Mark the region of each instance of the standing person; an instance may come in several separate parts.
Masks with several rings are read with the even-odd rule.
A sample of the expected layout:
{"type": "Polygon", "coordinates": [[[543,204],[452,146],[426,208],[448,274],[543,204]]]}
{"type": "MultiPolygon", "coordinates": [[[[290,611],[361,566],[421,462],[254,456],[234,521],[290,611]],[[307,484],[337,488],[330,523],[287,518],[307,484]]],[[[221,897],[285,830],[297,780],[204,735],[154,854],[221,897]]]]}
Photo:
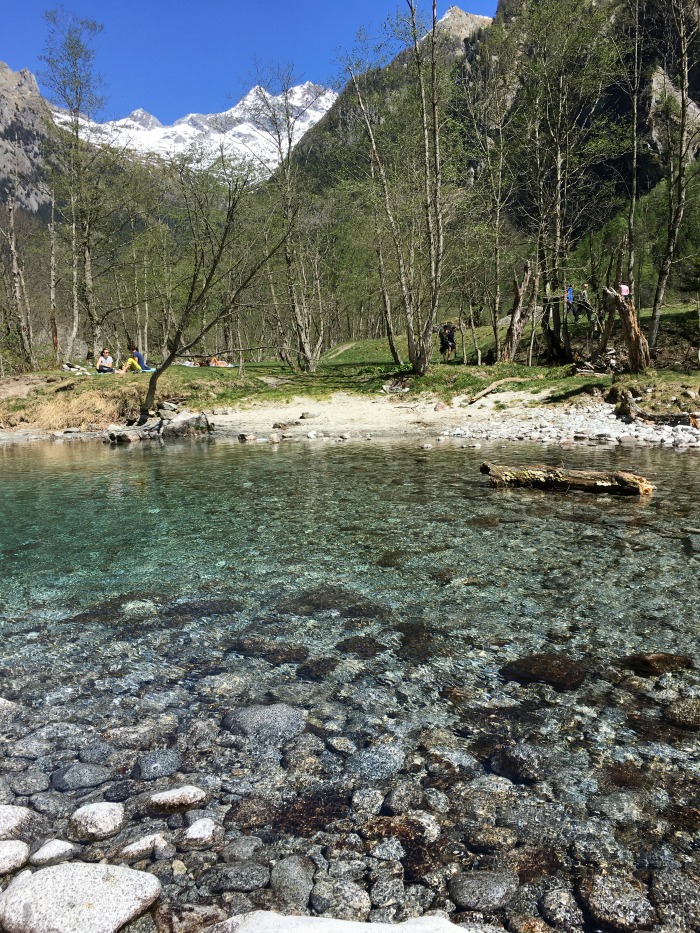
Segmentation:
{"type": "Polygon", "coordinates": [[[574,300],[574,290],[572,284],[568,284],[566,288],[565,301],[566,299],[566,312],[571,312],[574,318],[574,322],[578,323],[578,312],[574,300]]]}
{"type": "Polygon", "coordinates": [[[440,351],[444,362],[449,362],[452,355],[456,350],[456,339],[455,335],[456,329],[455,325],[449,321],[441,326],[439,331],[440,343],[440,351]]]}
{"type": "Polygon", "coordinates": [[[98,373],[113,373],[115,372],[113,359],[108,348],[103,348],[96,365],[96,369],[98,373]]]}
{"type": "Polygon", "coordinates": [[[582,309],[585,314],[589,323],[592,321],[592,308],[589,302],[588,291],[589,284],[585,283],[580,291],[576,295],[576,304],[577,320],[580,316],[582,309]]]}

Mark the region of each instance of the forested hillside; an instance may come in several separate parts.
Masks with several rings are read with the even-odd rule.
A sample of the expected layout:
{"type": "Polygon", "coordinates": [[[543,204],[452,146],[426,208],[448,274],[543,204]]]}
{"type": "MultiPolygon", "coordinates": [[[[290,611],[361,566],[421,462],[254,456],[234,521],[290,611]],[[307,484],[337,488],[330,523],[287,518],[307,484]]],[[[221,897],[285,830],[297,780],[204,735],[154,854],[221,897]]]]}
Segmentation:
{"type": "Polygon", "coordinates": [[[276,357],[293,369],[313,373],[323,352],[342,342],[386,337],[396,364],[421,375],[429,367],[439,326],[449,319],[467,336],[465,362],[605,360],[616,320],[622,325],[618,361],[636,371],[674,357],[672,337],[664,331],[664,306],[697,299],[700,288],[700,180],[695,159],[700,145],[700,3],[696,0],[608,0],[509,0],[501,3],[494,23],[452,8],[444,18],[407,0],[388,25],[382,46],[363,41],[340,62],[346,86],[330,112],[294,149],[290,144],[309,104],[293,101],[291,75],[277,71],[259,98],[257,119],[278,154],[279,169],[265,181],[252,163],[200,151],[174,157],[139,157],[86,136],[84,119],[99,111],[100,91],[91,41],[99,25],[83,20],[54,18],[45,53],[46,82],[67,114],[64,129],[48,124],[41,148],[44,213],[29,211],[27,141],[37,148],[37,128],[21,130],[21,116],[3,123],[6,179],[0,216],[0,358],[4,375],[97,357],[104,343],[116,348],[137,344],[158,368],[149,393],[152,402],[161,368],[193,356],[217,354],[231,362],[276,357]],[[492,335],[487,358],[475,330],[487,323],[492,335]],[[651,309],[646,335],[639,326],[638,310],[651,309]]]}

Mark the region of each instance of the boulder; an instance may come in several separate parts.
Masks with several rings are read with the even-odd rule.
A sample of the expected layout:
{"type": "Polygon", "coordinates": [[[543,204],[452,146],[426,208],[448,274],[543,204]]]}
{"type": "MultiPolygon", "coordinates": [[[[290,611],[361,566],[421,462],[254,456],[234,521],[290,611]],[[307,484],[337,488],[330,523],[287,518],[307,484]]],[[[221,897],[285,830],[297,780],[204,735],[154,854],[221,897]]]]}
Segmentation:
{"type": "Polygon", "coordinates": [[[96,933],[117,933],[123,926],[143,913],[160,897],[161,883],[152,875],[124,867],[99,864],[70,863],[42,869],[32,874],[27,872],[16,879],[0,897],[0,925],[6,933],[96,933]]]}
{"type": "Polygon", "coordinates": [[[162,422],[161,433],[161,437],[166,438],[198,437],[206,436],[212,431],[212,427],[205,414],[201,413],[196,414],[186,411],[177,413],[172,420],[162,422]]]}

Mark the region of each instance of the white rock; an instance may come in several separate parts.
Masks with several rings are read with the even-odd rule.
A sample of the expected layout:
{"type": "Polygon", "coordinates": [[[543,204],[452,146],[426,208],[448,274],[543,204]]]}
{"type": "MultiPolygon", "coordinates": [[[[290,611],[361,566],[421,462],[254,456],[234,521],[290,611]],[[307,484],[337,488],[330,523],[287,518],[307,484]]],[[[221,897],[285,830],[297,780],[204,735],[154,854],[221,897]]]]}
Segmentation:
{"type": "Polygon", "coordinates": [[[25,873],[14,881],[0,897],[0,925],[6,933],[104,933],[114,933],[147,910],[161,894],[161,883],[152,875],[125,867],[96,864],[71,863],[42,869],[34,874],[25,873]]]}
{"type": "Polygon", "coordinates": [[[0,805],[0,840],[10,839],[17,835],[26,825],[30,820],[32,815],[32,811],[26,807],[22,807],[9,805],[0,805]]]}
{"type": "Polygon", "coordinates": [[[166,810],[193,806],[202,802],[206,799],[206,792],[200,788],[193,785],[187,785],[168,791],[154,794],[150,798],[150,802],[155,808],[166,810]]]}
{"type": "Polygon", "coordinates": [[[38,867],[46,867],[58,864],[71,858],[77,851],[77,847],[71,843],[63,840],[54,839],[47,842],[28,859],[32,865],[38,867]]]}
{"type": "Polygon", "coordinates": [[[78,840],[102,840],[110,837],[119,832],[124,823],[124,806],[119,803],[97,803],[86,805],[75,811],[71,817],[69,823],[70,836],[78,840]]]}
{"type": "MultiPolygon", "coordinates": [[[[322,918],[304,917],[285,917],[270,912],[256,911],[245,915],[231,918],[210,928],[206,933],[367,933],[368,925],[363,923],[322,918]]],[[[436,917],[423,917],[396,924],[372,923],[372,933],[454,933],[461,929],[445,919],[436,917]]],[[[475,925],[474,929],[478,930],[479,926],[475,925]]]]}
{"type": "Polygon", "coordinates": [[[119,852],[118,859],[125,861],[135,861],[155,855],[156,859],[168,858],[175,854],[175,847],[166,838],[162,833],[156,833],[145,836],[126,846],[119,852]]]}
{"type": "Polygon", "coordinates": [[[16,871],[23,867],[27,862],[29,857],[29,847],[26,843],[19,841],[2,841],[0,844],[0,876],[8,874],[16,871]]]}
{"type": "Polygon", "coordinates": [[[183,850],[207,849],[223,839],[224,833],[223,827],[218,824],[211,818],[201,818],[195,822],[188,828],[184,831],[179,844],[179,848],[183,850]]]}

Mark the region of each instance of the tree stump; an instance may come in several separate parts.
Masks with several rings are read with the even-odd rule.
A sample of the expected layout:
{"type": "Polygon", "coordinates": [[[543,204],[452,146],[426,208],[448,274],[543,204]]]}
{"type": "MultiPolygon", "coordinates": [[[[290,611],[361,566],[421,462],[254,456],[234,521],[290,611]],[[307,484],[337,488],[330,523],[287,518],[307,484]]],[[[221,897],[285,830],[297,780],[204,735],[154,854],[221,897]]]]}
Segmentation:
{"type": "Polygon", "coordinates": [[[498,488],[513,486],[561,492],[579,491],[597,494],[607,494],[625,496],[647,496],[652,494],[655,486],[643,477],[623,471],[572,470],[542,465],[515,467],[485,463],[480,467],[480,472],[489,476],[492,485],[498,488]]]}

